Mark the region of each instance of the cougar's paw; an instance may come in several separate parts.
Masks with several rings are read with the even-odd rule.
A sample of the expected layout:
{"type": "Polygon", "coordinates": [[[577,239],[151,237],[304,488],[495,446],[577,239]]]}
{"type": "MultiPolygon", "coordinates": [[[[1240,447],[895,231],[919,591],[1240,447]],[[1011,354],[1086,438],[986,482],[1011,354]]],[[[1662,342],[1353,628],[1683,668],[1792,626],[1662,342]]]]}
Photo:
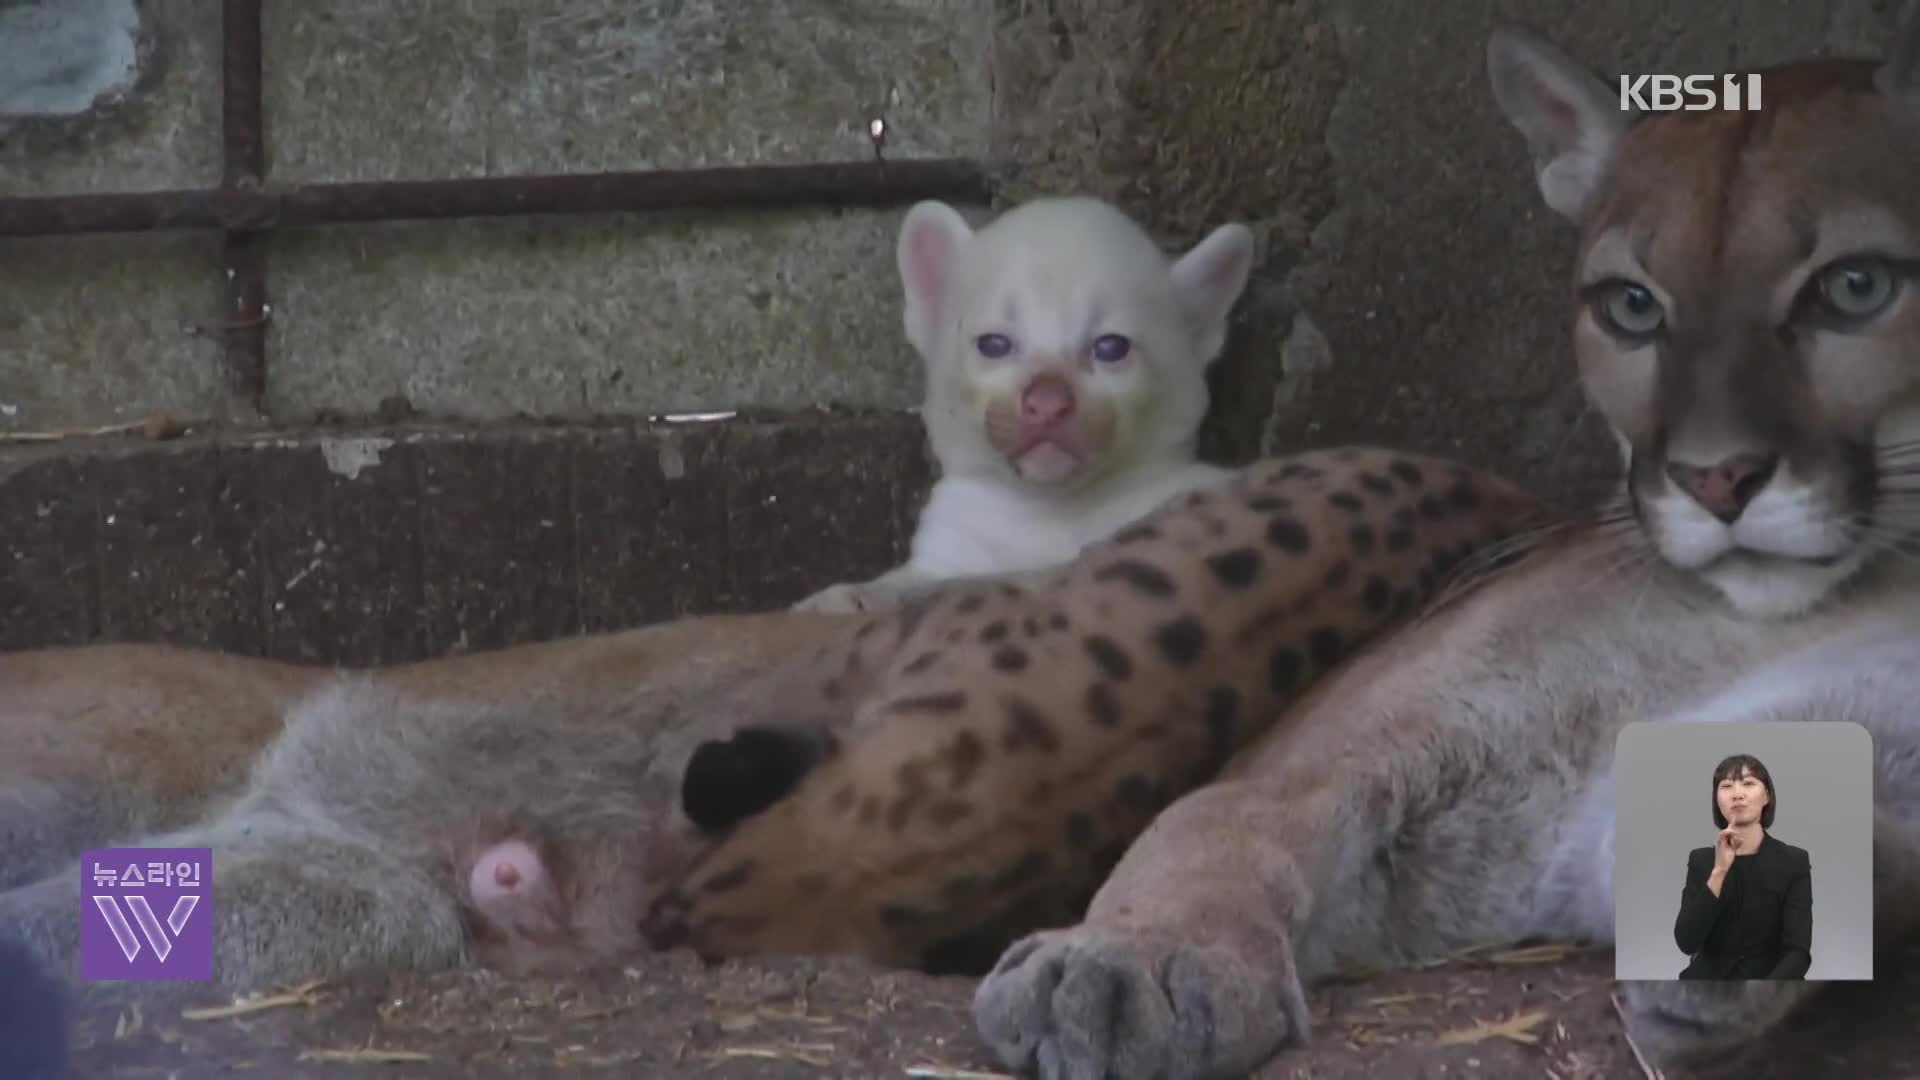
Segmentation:
{"type": "Polygon", "coordinates": [[[871,583],[841,583],[826,588],[796,603],[791,610],[821,614],[868,614],[881,612],[897,606],[899,598],[895,591],[887,587],[871,583]]]}
{"type": "Polygon", "coordinates": [[[1667,982],[1622,982],[1618,987],[1634,1042],[1654,1063],[1663,1067],[1682,1067],[1724,1057],[1735,1050],[1758,1048],[1760,1039],[1815,993],[1820,984],[1801,981],[1751,981],[1709,982],[1692,980],[1667,982]]]}
{"type": "Polygon", "coordinates": [[[975,992],[974,1018],[981,1036],[1007,1066],[1049,1080],[1188,1080],[1245,1075],[1286,1045],[1304,1042],[1310,1034],[1306,1000],[1289,962],[1284,971],[1259,971],[1233,949],[1088,926],[1034,933],[1011,947],[975,992]]]}

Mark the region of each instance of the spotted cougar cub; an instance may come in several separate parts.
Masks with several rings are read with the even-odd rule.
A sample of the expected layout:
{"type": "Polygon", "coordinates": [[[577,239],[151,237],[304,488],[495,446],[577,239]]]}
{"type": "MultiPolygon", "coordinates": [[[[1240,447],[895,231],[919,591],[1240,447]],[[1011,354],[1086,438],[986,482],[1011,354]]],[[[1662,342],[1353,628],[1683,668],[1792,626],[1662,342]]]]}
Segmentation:
{"type": "Polygon", "coordinates": [[[905,334],[926,365],[922,416],[939,471],[904,564],[868,582],[836,584],[798,603],[801,610],[848,612],[885,607],[913,588],[949,578],[1014,574],[1057,565],[1181,492],[1223,479],[1225,470],[1196,460],[1198,430],[1209,404],[1206,371],[1224,347],[1230,310],[1245,288],[1255,254],[1252,233],[1243,224],[1224,224],[1179,258],[1169,258],[1124,212],[1091,197],[1049,197],[1026,202],[976,231],[951,206],[932,200],[912,207],[899,234],[895,257],[903,288],[905,334]]]}

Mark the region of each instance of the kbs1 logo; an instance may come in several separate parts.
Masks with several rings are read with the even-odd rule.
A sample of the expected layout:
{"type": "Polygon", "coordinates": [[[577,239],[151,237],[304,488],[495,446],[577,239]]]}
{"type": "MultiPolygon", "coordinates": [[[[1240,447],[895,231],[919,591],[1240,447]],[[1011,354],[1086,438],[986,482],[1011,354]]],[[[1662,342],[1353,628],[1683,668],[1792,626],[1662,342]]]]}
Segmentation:
{"type": "Polygon", "coordinates": [[[1762,99],[1762,82],[1760,74],[1683,76],[1663,75],[1620,76],[1620,108],[1624,111],[1710,111],[1720,109],[1731,111],[1760,111],[1762,99]]]}

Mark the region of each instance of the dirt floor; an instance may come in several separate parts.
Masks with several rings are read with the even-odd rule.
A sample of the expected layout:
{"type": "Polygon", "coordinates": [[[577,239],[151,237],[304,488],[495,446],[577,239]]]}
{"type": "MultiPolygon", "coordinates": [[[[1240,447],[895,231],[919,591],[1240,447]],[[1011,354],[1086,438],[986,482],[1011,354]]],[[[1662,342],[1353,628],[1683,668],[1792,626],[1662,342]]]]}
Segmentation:
{"type": "MultiPolygon", "coordinates": [[[[972,1032],[968,1009],[971,980],[878,974],[853,964],[796,962],[703,967],[687,955],[652,958],[645,968],[558,980],[506,979],[482,972],[376,978],[235,1003],[156,983],[84,1005],[78,1013],[76,1076],[188,1078],[245,1075],[280,1078],[699,1077],[717,1080],[853,1077],[985,1080],[1002,1075],[972,1032]]],[[[1261,1080],[1397,1080],[1461,1076],[1645,1080],[1611,1003],[1611,953],[1544,949],[1488,953],[1444,966],[1323,988],[1315,997],[1317,1032],[1312,1046],[1287,1052],[1258,1075],[1261,1080]]],[[[1840,1076],[1896,1080],[1920,1075],[1920,976],[1875,985],[1839,984],[1784,1037],[1741,1065],[1742,1080],[1782,1080],[1840,1076]]]]}

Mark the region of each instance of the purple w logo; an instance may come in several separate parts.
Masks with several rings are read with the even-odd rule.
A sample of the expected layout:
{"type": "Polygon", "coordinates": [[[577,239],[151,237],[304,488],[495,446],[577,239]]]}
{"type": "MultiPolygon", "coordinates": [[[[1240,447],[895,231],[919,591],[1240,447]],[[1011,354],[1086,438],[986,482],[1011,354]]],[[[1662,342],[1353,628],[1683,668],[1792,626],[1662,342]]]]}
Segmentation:
{"type": "Polygon", "coordinates": [[[159,962],[164,963],[173,948],[174,941],[180,934],[198,903],[199,895],[191,894],[178,896],[163,927],[145,896],[137,893],[120,896],[109,894],[96,894],[92,898],[127,961],[131,963],[141,950],[141,943],[122,908],[123,903],[159,962]]]}

